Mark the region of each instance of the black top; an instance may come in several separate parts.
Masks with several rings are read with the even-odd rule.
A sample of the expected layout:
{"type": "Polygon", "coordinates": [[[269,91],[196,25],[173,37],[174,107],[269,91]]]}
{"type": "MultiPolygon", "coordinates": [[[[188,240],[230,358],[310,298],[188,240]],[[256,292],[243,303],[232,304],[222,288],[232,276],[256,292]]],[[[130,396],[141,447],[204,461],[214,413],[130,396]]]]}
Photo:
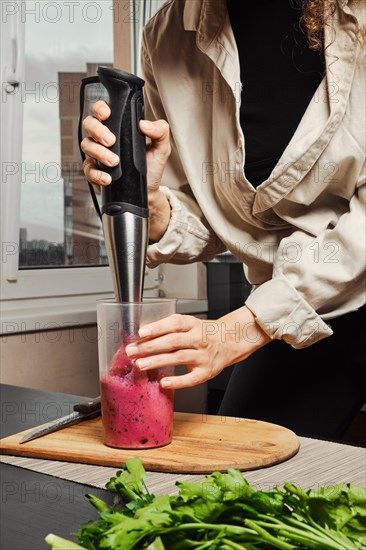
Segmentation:
{"type": "Polygon", "coordinates": [[[229,14],[239,54],[242,88],[240,114],[240,120],[245,140],[245,174],[250,183],[256,187],[268,178],[294,133],[310,101],[321,81],[324,73],[324,55],[318,51],[310,50],[304,30],[300,27],[301,7],[301,0],[249,0],[244,3],[239,0],[227,0],[229,14]]]}

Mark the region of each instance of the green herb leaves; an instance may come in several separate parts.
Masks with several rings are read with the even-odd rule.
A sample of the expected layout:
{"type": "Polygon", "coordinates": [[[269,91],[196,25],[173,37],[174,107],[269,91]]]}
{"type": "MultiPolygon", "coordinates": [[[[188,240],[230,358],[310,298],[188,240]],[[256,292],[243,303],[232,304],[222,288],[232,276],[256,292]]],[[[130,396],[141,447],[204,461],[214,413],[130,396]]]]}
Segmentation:
{"type": "Polygon", "coordinates": [[[64,546],[60,546],[60,538],[50,534],[45,540],[53,549],[82,548],[93,550],[174,550],[189,550],[272,549],[361,550],[366,548],[366,489],[352,484],[342,484],[306,491],[290,483],[270,491],[256,491],[246,480],[240,471],[231,469],[226,473],[215,472],[205,477],[204,482],[176,482],[180,493],[176,496],[161,495],[156,497],[149,492],[146,486],[146,473],[139,459],[135,458],[126,462],[125,466],[107,484],[107,488],[116,495],[112,507],[92,495],[87,495],[99,513],[100,519],[94,522],[82,525],[76,536],[81,546],[64,540],[64,546]]]}

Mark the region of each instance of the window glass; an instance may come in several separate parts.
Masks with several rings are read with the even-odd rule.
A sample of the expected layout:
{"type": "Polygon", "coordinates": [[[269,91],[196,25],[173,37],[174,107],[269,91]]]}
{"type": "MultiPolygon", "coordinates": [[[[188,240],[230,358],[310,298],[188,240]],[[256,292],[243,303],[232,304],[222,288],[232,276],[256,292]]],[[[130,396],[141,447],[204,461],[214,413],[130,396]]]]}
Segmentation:
{"type": "Polygon", "coordinates": [[[101,225],[93,205],[86,180],[82,174],[77,135],[79,112],[79,88],[82,77],[95,75],[98,65],[113,65],[113,21],[112,0],[44,1],[27,0],[21,4],[22,18],[25,23],[25,82],[21,83],[22,103],[24,107],[24,124],[22,146],[22,166],[20,240],[19,268],[104,265],[107,261],[101,225]]]}

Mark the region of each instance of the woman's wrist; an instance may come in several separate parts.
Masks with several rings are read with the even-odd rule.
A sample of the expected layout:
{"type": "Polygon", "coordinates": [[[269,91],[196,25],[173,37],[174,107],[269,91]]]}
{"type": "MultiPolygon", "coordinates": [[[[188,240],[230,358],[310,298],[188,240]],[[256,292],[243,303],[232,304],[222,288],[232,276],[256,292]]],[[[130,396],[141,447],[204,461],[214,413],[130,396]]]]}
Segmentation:
{"type": "Polygon", "coordinates": [[[153,193],[149,192],[149,216],[150,220],[149,227],[149,238],[150,242],[158,242],[162,238],[168,227],[171,215],[171,209],[170,204],[166,196],[161,190],[158,190],[153,193]]]}
{"type": "Polygon", "coordinates": [[[226,362],[228,366],[245,359],[257,350],[270,342],[270,338],[257,323],[253,313],[245,306],[229,313],[218,320],[221,340],[226,350],[226,362]]]}

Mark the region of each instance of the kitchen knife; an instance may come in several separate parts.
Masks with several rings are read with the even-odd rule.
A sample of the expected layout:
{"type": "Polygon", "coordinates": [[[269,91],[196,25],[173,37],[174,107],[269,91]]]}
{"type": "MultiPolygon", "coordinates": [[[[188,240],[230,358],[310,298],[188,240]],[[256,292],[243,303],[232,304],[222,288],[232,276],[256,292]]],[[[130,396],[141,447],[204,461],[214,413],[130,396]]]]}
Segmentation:
{"type": "Polygon", "coordinates": [[[93,400],[75,404],[73,408],[73,412],[46,424],[36,428],[24,436],[22,438],[18,443],[22,444],[37,438],[59,430],[74,424],[76,424],[84,420],[93,418],[101,414],[101,404],[100,395],[93,400]]]}

